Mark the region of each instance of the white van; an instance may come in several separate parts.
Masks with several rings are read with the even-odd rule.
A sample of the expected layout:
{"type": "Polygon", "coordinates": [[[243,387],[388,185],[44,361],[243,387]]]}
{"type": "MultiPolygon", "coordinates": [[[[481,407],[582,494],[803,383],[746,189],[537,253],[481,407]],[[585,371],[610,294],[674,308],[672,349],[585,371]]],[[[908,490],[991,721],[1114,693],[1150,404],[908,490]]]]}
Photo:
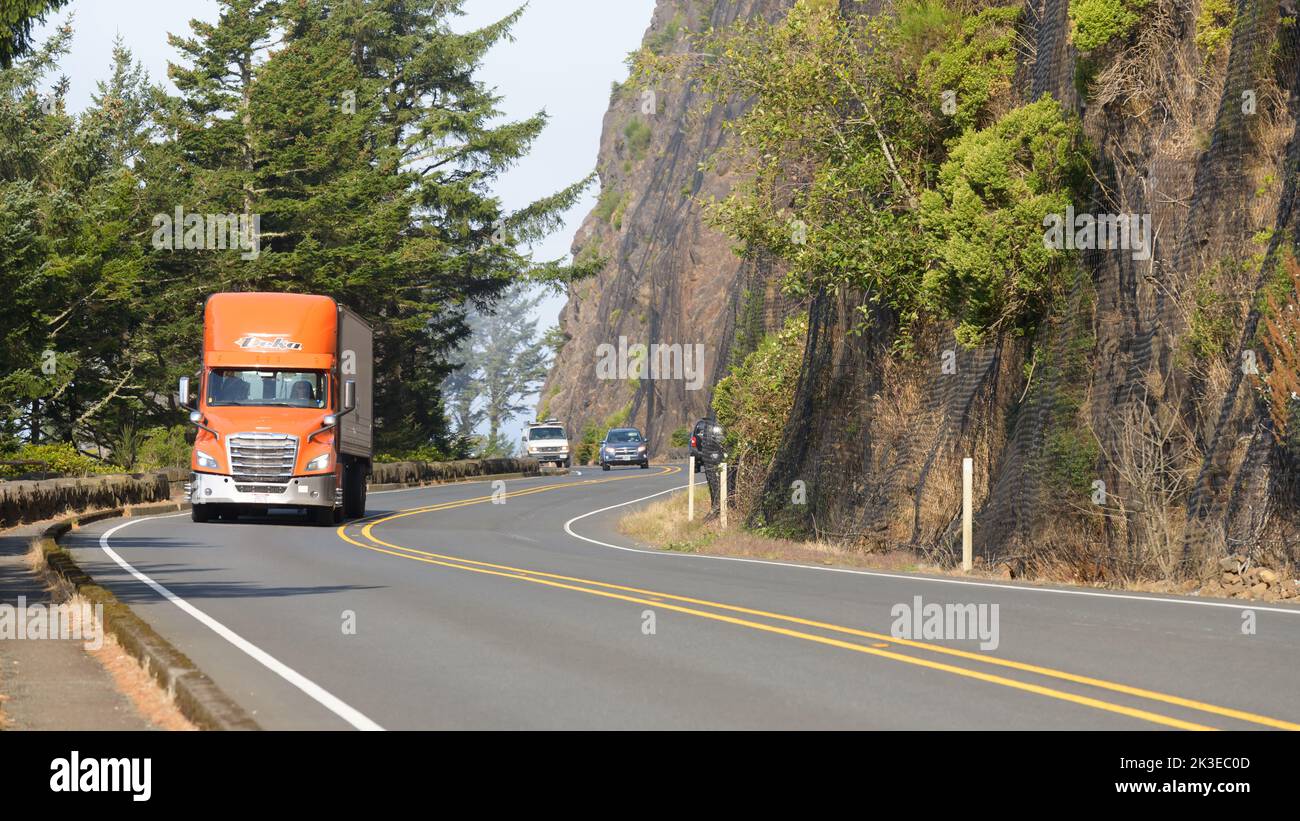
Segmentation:
{"type": "Polygon", "coordinates": [[[570,447],[564,426],[557,420],[549,419],[542,422],[536,422],[529,425],[523,437],[526,456],[534,458],[542,465],[553,462],[556,466],[568,468],[571,463],[570,447]]]}

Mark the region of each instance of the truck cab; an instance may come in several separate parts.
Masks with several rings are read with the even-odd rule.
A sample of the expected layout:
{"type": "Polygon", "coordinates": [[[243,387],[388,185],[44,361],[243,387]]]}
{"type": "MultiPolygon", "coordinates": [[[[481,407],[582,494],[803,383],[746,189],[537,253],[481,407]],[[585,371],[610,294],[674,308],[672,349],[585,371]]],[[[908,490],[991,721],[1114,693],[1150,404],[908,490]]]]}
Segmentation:
{"type": "Polygon", "coordinates": [[[277,293],[223,293],[210,296],[205,307],[203,366],[198,378],[198,400],[191,408],[189,377],[181,377],[179,389],[182,407],[189,407],[196,432],[187,494],[196,523],[278,508],[304,509],[318,525],[364,516],[367,478],[372,466],[372,333],[364,321],[326,296],[277,293]]]}
{"type": "Polygon", "coordinates": [[[536,459],[542,465],[552,461],[557,467],[569,468],[571,462],[570,448],[565,427],[556,418],[529,424],[523,436],[526,456],[536,459]]]}

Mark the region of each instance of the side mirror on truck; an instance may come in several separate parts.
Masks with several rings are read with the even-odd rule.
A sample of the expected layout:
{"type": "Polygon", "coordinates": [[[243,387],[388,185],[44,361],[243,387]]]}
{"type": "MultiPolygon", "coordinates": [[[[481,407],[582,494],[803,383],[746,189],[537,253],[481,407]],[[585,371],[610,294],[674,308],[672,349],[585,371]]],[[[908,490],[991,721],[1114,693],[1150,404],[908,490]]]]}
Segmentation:
{"type": "Polygon", "coordinates": [[[337,413],[328,414],[324,417],[320,428],[308,434],[307,441],[312,441],[315,437],[336,427],[339,423],[341,418],[355,409],[355,380],[346,380],[343,384],[342,406],[337,413]]]}
{"type": "Polygon", "coordinates": [[[181,408],[189,408],[189,376],[181,376],[179,379],[178,391],[179,399],[179,404],[181,408]]]}

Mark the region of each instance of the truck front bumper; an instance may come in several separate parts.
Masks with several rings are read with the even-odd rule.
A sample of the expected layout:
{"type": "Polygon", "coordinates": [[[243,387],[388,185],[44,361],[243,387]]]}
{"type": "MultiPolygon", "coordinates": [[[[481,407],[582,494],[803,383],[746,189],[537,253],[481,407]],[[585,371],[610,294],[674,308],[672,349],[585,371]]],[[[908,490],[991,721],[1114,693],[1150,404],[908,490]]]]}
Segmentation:
{"type": "Polygon", "coordinates": [[[335,475],[331,474],[293,477],[276,484],[246,483],[219,474],[194,473],[186,487],[186,495],[192,505],[209,504],[228,504],[291,507],[333,507],[341,505],[341,488],[337,486],[335,475]]]}

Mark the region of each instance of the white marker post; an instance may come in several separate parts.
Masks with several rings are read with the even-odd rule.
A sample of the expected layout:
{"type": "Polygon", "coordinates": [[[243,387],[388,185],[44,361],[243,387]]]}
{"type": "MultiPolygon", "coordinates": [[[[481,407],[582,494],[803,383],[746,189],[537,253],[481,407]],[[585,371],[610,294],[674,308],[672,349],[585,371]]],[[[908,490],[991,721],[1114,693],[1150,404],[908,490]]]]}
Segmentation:
{"type": "Polygon", "coordinates": [[[694,455],[690,455],[688,461],[688,522],[693,521],[694,515],[694,489],[695,459],[694,455]]]}
{"type": "Polygon", "coordinates": [[[727,488],[727,463],[722,461],[720,476],[721,487],[720,492],[720,514],[721,526],[724,530],[728,527],[727,514],[728,499],[727,488]]]}
{"type": "Polygon", "coordinates": [[[971,571],[973,567],[973,459],[968,457],[962,460],[963,506],[962,534],[963,550],[963,570],[967,572],[971,571]]]}

